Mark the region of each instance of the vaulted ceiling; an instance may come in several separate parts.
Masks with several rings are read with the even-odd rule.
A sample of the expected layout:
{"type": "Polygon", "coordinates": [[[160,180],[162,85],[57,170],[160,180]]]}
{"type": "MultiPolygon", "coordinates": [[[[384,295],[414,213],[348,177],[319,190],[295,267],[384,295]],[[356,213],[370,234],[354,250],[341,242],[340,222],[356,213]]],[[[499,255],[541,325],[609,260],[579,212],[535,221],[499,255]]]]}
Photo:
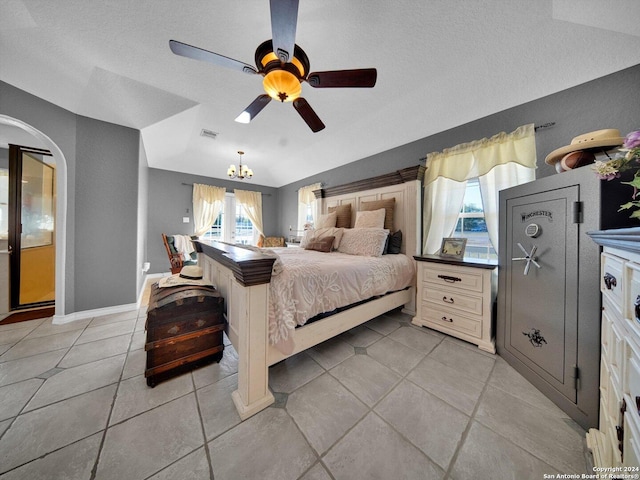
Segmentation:
{"type": "Polygon", "coordinates": [[[235,117],[262,92],[261,78],[172,54],[168,41],[173,38],[253,65],[256,46],[271,37],[269,0],[0,0],[0,79],[77,114],[140,129],[150,167],[226,179],[227,166],[238,161],[237,149],[246,152],[243,159],[255,172],[254,183],[277,187],[368,156],[640,63],[640,1],[603,2],[596,0],[464,0],[458,1],[432,0],[300,0],[296,41],[308,54],[312,71],[377,67],[379,80],[373,89],[315,89],[303,83],[303,94],[327,127],[313,134],[289,103],[272,102],[249,124],[234,123],[235,117]],[[218,133],[215,139],[199,136],[203,128],[218,133]]]}

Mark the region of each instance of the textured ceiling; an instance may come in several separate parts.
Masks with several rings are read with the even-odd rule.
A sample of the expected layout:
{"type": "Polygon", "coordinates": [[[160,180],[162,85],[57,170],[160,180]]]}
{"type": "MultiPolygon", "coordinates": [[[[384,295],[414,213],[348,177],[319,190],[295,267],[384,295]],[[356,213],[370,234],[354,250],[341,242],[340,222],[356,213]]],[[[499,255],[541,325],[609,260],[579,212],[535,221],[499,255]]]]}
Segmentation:
{"type": "Polygon", "coordinates": [[[640,63],[640,1],[603,2],[596,0],[469,0],[459,1],[393,0],[300,0],[296,41],[309,55],[312,71],[377,67],[379,80],[373,89],[314,89],[303,83],[303,94],[327,127],[314,135],[289,103],[272,102],[249,124],[237,124],[233,119],[262,92],[261,78],[171,54],[168,43],[173,38],[253,65],[255,48],[271,36],[268,0],[55,0],[0,0],[0,79],[78,114],[140,129],[150,167],[224,178],[229,162],[237,163],[237,150],[245,151],[244,161],[255,171],[254,183],[277,187],[640,63]],[[199,137],[202,128],[219,133],[215,140],[199,137]]]}

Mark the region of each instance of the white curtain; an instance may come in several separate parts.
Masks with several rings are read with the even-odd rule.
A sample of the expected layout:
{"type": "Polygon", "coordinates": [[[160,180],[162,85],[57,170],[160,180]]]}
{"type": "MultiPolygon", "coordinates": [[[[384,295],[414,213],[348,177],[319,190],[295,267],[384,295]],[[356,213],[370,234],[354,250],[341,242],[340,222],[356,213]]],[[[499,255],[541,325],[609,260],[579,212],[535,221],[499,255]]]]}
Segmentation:
{"type": "Polygon", "coordinates": [[[467,182],[457,182],[444,177],[441,177],[425,186],[425,196],[423,214],[424,244],[423,249],[424,253],[434,254],[441,248],[442,238],[451,237],[455,228],[464,197],[467,182]]]}
{"type": "Polygon", "coordinates": [[[264,236],[263,218],[262,211],[262,195],[260,192],[239,190],[235,189],[234,193],[236,201],[240,204],[253,225],[254,229],[254,240],[253,244],[255,245],[260,235],[264,236]]]}
{"type": "Polygon", "coordinates": [[[226,189],[222,187],[218,187],[200,184],[194,184],[193,189],[193,204],[194,226],[194,232],[198,237],[205,234],[214,223],[224,206],[226,189]]]}
{"type": "Polygon", "coordinates": [[[535,180],[536,157],[534,124],[528,124],[520,127],[509,134],[502,132],[492,137],[460,145],[427,155],[427,170],[425,174],[425,187],[423,218],[424,222],[424,239],[423,252],[430,254],[436,253],[440,247],[442,238],[452,235],[462,203],[467,180],[474,178],[479,180],[486,223],[490,238],[496,251],[498,250],[498,212],[499,190],[535,180]]]}
{"type": "Polygon", "coordinates": [[[516,163],[510,163],[497,166],[486,174],[478,178],[479,182],[486,224],[489,236],[496,252],[498,252],[499,203],[499,191],[517,185],[535,180],[535,169],[526,167],[516,163]]]}
{"type": "Polygon", "coordinates": [[[312,215],[314,223],[317,219],[319,214],[318,208],[320,203],[316,198],[313,192],[322,188],[321,183],[316,183],[308,186],[302,187],[298,190],[298,221],[297,230],[302,231],[304,228],[304,224],[307,223],[306,217],[308,206],[311,205],[312,209],[312,215]]]}

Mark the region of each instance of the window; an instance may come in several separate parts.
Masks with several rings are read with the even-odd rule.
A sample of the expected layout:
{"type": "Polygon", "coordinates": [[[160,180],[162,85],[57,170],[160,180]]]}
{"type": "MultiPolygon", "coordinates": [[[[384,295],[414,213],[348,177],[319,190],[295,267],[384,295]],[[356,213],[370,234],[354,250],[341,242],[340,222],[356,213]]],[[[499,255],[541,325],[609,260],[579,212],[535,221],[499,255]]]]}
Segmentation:
{"type": "Polygon", "coordinates": [[[317,183],[299,188],[298,193],[298,218],[297,233],[301,233],[305,229],[305,225],[313,225],[314,219],[318,212],[315,212],[319,206],[315,196],[315,191],[321,189],[322,187],[321,183],[317,183]]]}
{"type": "Polygon", "coordinates": [[[227,193],[225,197],[225,203],[224,207],[214,223],[208,231],[202,237],[203,239],[218,240],[230,243],[252,244],[254,236],[254,230],[253,225],[249,219],[245,214],[240,204],[235,201],[235,196],[231,193],[227,193]],[[234,215],[225,215],[225,212],[234,212],[234,215]]]}
{"type": "Polygon", "coordinates": [[[484,215],[483,206],[479,183],[477,179],[472,179],[467,182],[463,203],[453,235],[457,237],[467,238],[467,243],[465,253],[465,257],[471,258],[497,260],[497,254],[490,240],[484,215]]]}

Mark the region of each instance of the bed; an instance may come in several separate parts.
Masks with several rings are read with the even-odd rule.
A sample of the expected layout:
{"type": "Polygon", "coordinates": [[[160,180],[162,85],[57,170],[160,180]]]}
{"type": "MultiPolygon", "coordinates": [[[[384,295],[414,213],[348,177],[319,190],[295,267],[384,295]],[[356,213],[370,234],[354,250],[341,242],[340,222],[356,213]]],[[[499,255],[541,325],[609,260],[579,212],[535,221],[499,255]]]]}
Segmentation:
{"type": "Polygon", "coordinates": [[[196,241],[200,264],[203,268],[205,277],[214,283],[224,298],[227,311],[227,334],[238,354],[238,389],[231,394],[240,417],[244,420],[272,404],[274,398],[268,387],[268,367],[398,307],[410,315],[415,315],[415,264],[412,256],[419,253],[421,232],[420,204],[423,167],[417,166],[370,179],[314,192],[321,201],[321,214],[350,205],[353,214],[349,227],[354,225],[356,212],[372,202],[393,200],[393,225],[385,225],[391,232],[402,231],[400,254],[375,257],[352,255],[342,252],[321,253],[300,248],[249,249],[214,241],[196,241]],[[352,275],[340,280],[332,276],[331,262],[344,265],[352,275]],[[356,290],[370,292],[367,299],[353,297],[354,284],[356,290]],[[296,300],[282,300],[289,291],[298,290],[296,300]],[[331,290],[339,291],[340,301],[328,294],[331,290]],[[391,279],[391,284],[382,283],[381,278],[391,279]],[[322,265],[329,270],[319,270],[322,265]]]}

